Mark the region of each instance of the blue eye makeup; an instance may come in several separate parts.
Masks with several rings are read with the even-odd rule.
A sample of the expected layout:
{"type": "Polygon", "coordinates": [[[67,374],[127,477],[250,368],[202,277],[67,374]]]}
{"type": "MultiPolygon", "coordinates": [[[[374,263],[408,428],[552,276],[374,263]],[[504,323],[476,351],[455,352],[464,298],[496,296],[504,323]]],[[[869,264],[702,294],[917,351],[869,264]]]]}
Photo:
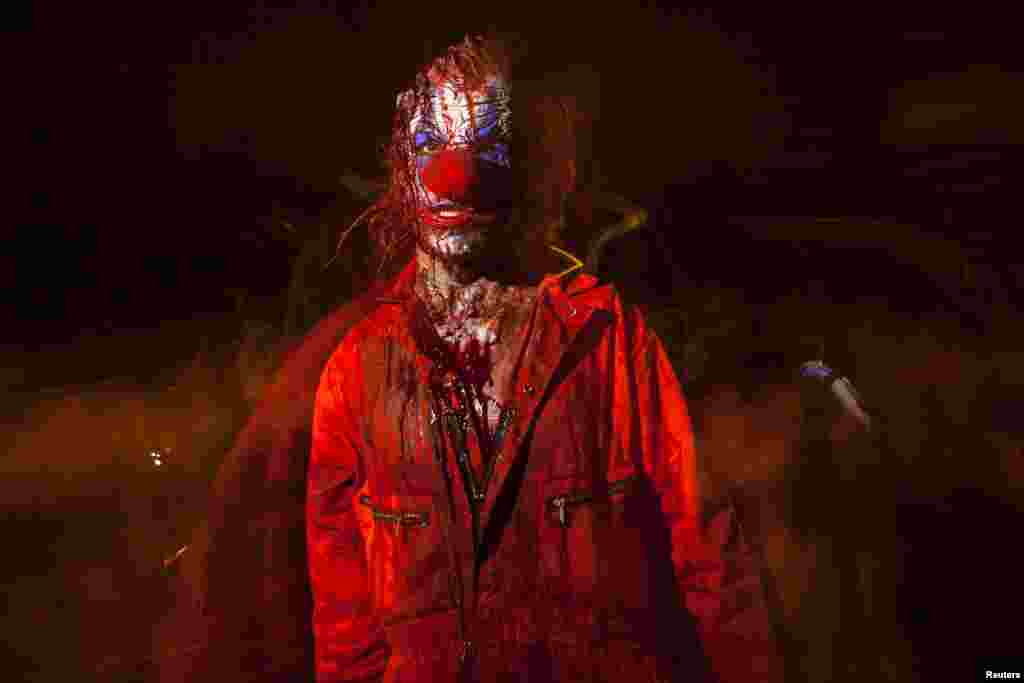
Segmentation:
{"type": "Polygon", "coordinates": [[[509,144],[494,140],[478,142],[476,156],[493,164],[506,167],[510,166],[509,144]]]}
{"type": "Polygon", "coordinates": [[[414,134],[413,141],[414,153],[419,154],[430,151],[434,148],[438,148],[444,146],[436,132],[429,130],[419,130],[414,134]]]}
{"type": "Polygon", "coordinates": [[[507,99],[502,96],[502,91],[492,87],[489,92],[487,98],[479,102],[477,112],[477,137],[482,139],[492,135],[507,132],[498,130],[499,125],[507,119],[507,112],[508,104],[507,99]]]}
{"type": "Polygon", "coordinates": [[[478,124],[477,137],[481,139],[486,138],[495,132],[498,124],[498,116],[495,108],[489,108],[480,114],[478,118],[478,124]]]}
{"type": "Polygon", "coordinates": [[[455,85],[447,84],[434,87],[420,99],[420,110],[416,112],[412,126],[412,156],[417,169],[420,173],[441,150],[449,148],[470,150],[474,157],[486,165],[510,168],[509,120],[510,114],[508,91],[500,81],[493,81],[480,92],[466,93],[455,85]]]}

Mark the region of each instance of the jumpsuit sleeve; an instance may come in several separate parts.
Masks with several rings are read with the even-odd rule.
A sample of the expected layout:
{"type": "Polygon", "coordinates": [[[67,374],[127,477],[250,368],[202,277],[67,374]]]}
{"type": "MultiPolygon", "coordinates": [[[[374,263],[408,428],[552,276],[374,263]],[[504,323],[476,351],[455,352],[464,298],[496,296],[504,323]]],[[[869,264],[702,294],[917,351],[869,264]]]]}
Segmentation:
{"type": "Polygon", "coordinates": [[[363,450],[353,408],[344,389],[342,379],[350,380],[352,374],[343,370],[354,357],[343,344],[328,364],[321,377],[315,401],[311,454],[308,478],[307,529],[310,575],[314,603],[313,624],[317,683],[381,680],[386,669],[389,651],[380,623],[374,616],[365,544],[354,509],[354,497],[366,478],[361,454],[363,450]]]}
{"type": "Polygon", "coordinates": [[[762,594],[759,573],[750,563],[734,562],[734,553],[726,552],[726,540],[737,535],[735,512],[730,506],[708,517],[698,473],[696,446],[687,405],[678,381],[661,342],[652,331],[640,329],[628,379],[637,416],[631,422],[644,465],[658,493],[661,509],[670,533],[675,574],[684,605],[696,621],[703,649],[712,669],[722,683],[781,680],[782,663],[770,629],[770,620],[762,594]],[[737,602],[742,616],[737,619],[737,602]]]}

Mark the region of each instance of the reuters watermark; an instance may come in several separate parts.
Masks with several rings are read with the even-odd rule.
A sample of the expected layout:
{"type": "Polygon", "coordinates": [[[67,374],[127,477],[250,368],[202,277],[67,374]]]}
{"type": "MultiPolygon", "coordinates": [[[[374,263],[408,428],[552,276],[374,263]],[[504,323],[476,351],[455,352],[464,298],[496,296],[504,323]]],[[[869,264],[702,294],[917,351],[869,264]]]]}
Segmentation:
{"type": "Polygon", "coordinates": [[[966,680],[983,681],[1020,681],[1024,683],[1024,657],[1016,656],[984,656],[973,660],[973,676],[966,680]]]}

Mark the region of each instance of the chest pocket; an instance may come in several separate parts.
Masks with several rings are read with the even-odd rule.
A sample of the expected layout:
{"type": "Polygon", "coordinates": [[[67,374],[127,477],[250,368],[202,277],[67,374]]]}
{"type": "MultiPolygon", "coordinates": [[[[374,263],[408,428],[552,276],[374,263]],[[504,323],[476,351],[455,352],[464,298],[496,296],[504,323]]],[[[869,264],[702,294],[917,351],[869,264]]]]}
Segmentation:
{"type": "Polygon", "coordinates": [[[451,603],[448,581],[448,561],[437,512],[438,499],[435,494],[403,492],[385,496],[361,495],[358,502],[372,523],[372,529],[368,536],[369,569],[375,605],[386,621],[404,618],[447,606],[451,603]]]}
{"type": "Polygon", "coordinates": [[[633,475],[601,482],[575,477],[543,481],[539,562],[542,579],[573,595],[586,595],[599,603],[615,603],[625,607],[638,608],[646,604],[645,587],[646,581],[645,522],[638,512],[650,504],[652,496],[639,476],[633,475]]]}
{"type": "Polygon", "coordinates": [[[363,494],[360,498],[360,504],[368,508],[372,518],[377,523],[381,522],[393,524],[397,527],[409,527],[426,528],[430,526],[430,510],[396,510],[390,511],[382,509],[374,505],[369,496],[363,494]]]}

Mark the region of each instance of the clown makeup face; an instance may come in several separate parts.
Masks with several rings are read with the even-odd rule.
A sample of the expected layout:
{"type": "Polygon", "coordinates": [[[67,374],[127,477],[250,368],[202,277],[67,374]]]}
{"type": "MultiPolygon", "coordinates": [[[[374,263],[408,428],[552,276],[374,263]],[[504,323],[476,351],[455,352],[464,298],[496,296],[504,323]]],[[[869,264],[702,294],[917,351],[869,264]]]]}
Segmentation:
{"type": "Polygon", "coordinates": [[[410,173],[419,226],[417,239],[420,249],[450,266],[466,263],[482,252],[490,234],[510,222],[515,201],[514,185],[509,154],[510,122],[509,94],[502,76],[485,77],[479,87],[469,87],[454,68],[441,72],[435,67],[422,79],[419,93],[407,92],[399,97],[399,106],[408,106],[411,111],[408,133],[410,173]]]}

